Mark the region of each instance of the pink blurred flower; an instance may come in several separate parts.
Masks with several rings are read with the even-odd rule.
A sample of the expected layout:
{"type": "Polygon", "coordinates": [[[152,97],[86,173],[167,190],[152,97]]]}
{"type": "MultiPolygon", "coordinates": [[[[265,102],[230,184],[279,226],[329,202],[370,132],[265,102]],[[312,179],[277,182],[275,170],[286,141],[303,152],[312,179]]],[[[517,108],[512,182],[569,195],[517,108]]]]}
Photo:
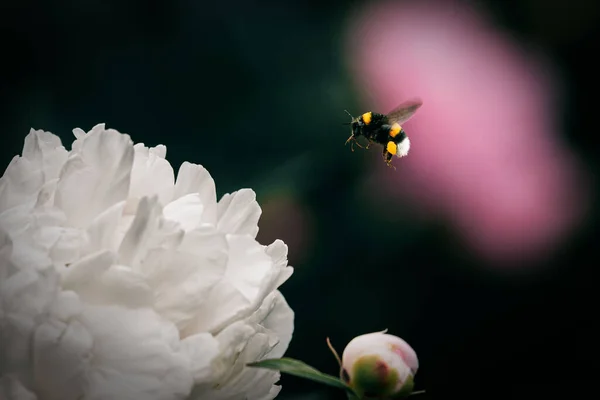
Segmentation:
{"type": "Polygon", "coordinates": [[[586,196],[574,158],[565,144],[561,142],[556,109],[553,104],[557,91],[549,70],[531,55],[518,48],[509,37],[498,32],[477,12],[454,1],[425,1],[415,2],[389,1],[366,4],[351,20],[348,38],[350,61],[358,83],[375,102],[365,108],[386,113],[400,102],[413,97],[420,97],[424,104],[412,120],[404,125],[412,144],[408,157],[394,161],[397,171],[385,168],[378,151],[372,154],[380,169],[371,177],[373,185],[414,202],[415,207],[424,213],[441,215],[452,223],[474,250],[489,261],[502,262],[532,260],[554,248],[571,230],[583,214],[586,196]]]}

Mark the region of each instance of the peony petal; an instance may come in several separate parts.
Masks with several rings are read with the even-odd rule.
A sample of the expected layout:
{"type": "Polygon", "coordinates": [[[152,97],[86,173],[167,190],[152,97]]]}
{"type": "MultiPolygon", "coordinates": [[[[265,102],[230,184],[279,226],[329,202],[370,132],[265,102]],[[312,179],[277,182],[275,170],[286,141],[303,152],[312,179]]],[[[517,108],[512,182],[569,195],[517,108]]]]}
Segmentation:
{"type": "Polygon", "coordinates": [[[114,263],[116,258],[113,252],[107,251],[96,253],[83,258],[77,262],[71,265],[63,271],[62,284],[62,289],[76,291],[80,295],[85,296],[86,290],[94,285],[96,280],[100,278],[110,267],[114,263]]]}
{"type": "Polygon", "coordinates": [[[55,204],[65,212],[70,226],[82,228],[89,224],[94,218],[104,210],[125,199],[129,191],[130,173],[133,161],[133,148],[131,138],[114,130],[104,130],[104,125],[97,125],[92,131],[83,137],[78,151],[72,153],[63,168],[55,197],[55,204]]]}
{"type": "Polygon", "coordinates": [[[15,156],[0,180],[0,212],[23,203],[33,204],[37,193],[44,184],[57,178],[60,170],[67,159],[67,152],[62,145],[58,137],[48,132],[31,130],[25,139],[23,157],[15,156]]]}
{"type": "Polygon", "coordinates": [[[94,338],[93,367],[87,374],[89,388],[86,398],[97,400],[104,399],[132,399],[159,400],[182,399],[189,395],[193,382],[189,366],[190,360],[180,347],[178,333],[174,325],[158,316],[155,312],[149,309],[128,309],[114,306],[106,307],[88,306],[81,317],[81,321],[94,338]]]}
{"type": "Polygon", "coordinates": [[[2,327],[0,331],[0,342],[2,345],[2,372],[15,374],[27,386],[31,386],[31,363],[30,359],[31,349],[30,347],[36,324],[33,318],[16,314],[4,314],[0,311],[0,323],[2,327]]]}
{"type": "Polygon", "coordinates": [[[199,195],[197,193],[186,195],[175,200],[163,208],[163,216],[167,219],[178,223],[184,231],[189,231],[199,227],[202,223],[202,219],[204,208],[199,195]]]}
{"type": "Polygon", "coordinates": [[[251,326],[243,321],[239,321],[230,325],[217,335],[216,338],[219,343],[219,354],[213,364],[213,372],[210,386],[202,388],[206,390],[213,389],[216,382],[216,388],[222,388],[233,372],[232,367],[237,359],[238,359],[246,347],[249,340],[255,333],[255,327],[251,326]]]}
{"type": "Polygon", "coordinates": [[[152,305],[154,299],[151,289],[147,283],[145,276],[125,266],[119,265],[114,265],[116,258],[115,253],[104,251],[87,257],[70,266],[63,277],[63,289],[75,291],[88,304],[103,305],[116,304],[132,308],[152,305]]]}
{"type": "Polygon", "coordinates": [[[202,222],[208,223],[213,225],[217,225],[217,213],[216,190],[214,181],[206,169],[200,165],[184,162],[180,167],[175,185],[174,200],[189,194],[198,194],[204,207],[204,211],[202,215],[202,222]]]}
{"type": "Polygon", "coordinates": [[[263,359],[270,351],[277,342],[277,339],[273,336],[256,327],[255,333],[248,341],[246,346],[235,362],[232,370],[235,374],[230,377],[224,385],[222,391],[230,391],[233,393],[243,393],[250,398],[254,399],[263,398],[269,394],[273,385],[281,378],[279,372],[246,367],[247,363],[263,359]]]}
{"type": "Polygon", "coordinates": [[[16,376],[12,375],[5,375],[0,378],[0,399],[5,400],[37,400],[37,396],[25,388],[16,376]]]}
{"type": "Polygon", "coordinates": [[[172,200],[174,187],[174,172],[172,167],[168,161],[164,158],[166,154],[166,148],[163,144],[153,148],[146,148],[143,143],[139,143],[134,146],[134,159],[131,174],[131,184],[129,192],[129,196],[133,198],[137,198],[157,196],[161,205],[166,205],[172,200]]]}
{"type": "Polygon", "coordinates": [[[294,313],[282,294],[278,291],[275,291],[266,299],[261,308],[250,318],[261,325],[275,337],[278,338],[278,344],[267,354],[265,358],[279,358],[283,356],[287,349],[291,341],[294,329],[294,313]]]}
{"type": "Polygon", "coordinates": [[[54,179],[44,183],[40,189],[37,196],[34,206],[37,208],[50,207],[54,204],[54,195],[57,187],[58,179],[54,179]]]}
{"type": "Polygon", "coordinates": [[[64,213],[56,209],[31,210],[30,205],[17,206],[7,210],[0,214],[0,227],[10,234],[13,239],[23,236],[23,240],[27,240],[47,250],[51,248],[60,234],[56,232],[40,232],[41,230],[60,227],[64,224],[65,218],[64,213]]]}
{"type": "Polygon", "coordinates": [[[275,269],[270,257],[265,253],[265,247],[260,245],[248,235],[228,235],[227,239],[229,247],[229,257],[226,273],[218,283],[203,304],[194,323],[194,331],[207,331],[216,333],[232,322],[247,317],[258,308],[268,293],[268,288],[273,287],[279,275],[279,271],[275,269]],[[214,304],[219,304],[218,308],[211,306],[214,304]]]}
{"type": "Polygon", "coordinates": [[[86,134],[87,133],[80,128],[74,128],[72,131],[77,140],[83,139],[83,138],[86,134]]]}
{"type": "Polygon", "coordinates": [[[37,168],[36,164],[26,159],[16,155],[11,161],[4,174],[0,179],[0,211],[4,211],[9,209],[18,205],[28,205],[30,208],[35,202],[34,196],[44,183],[43,174],[37,168]]]}
{"type": "Polygon", "coordinates": [[[247,234],[255,238],[258,232],[258,221],[262,212],[260,207],[256,201],[256,197],[255,192],[250,189],[242,189],[231,194],[224,195],[218,204],[218,229],[225,233],[236,234],[247,234]]]}
{"type": "MultiPolygon", "coordinates": [[[[10,261],[13,249],[12,241],[9,236],[4,230],[0,228],[0,282],[4,282],[13,271],[10,267],[10,261]]],[[[0,305],[1,308],[1,302],[0,305]]]]}
{"type": "Polygon", "coordinates": [[[69,323],[52,320],[41,325],[35,332],[33,348],[35,389],[42,398],[52,400],[76,400],[84,397],[84,391],[87,385],[86,378],[86,372],[92,359],[92,353],[94,341],[90,333],[79,321],[75,320],[69,323]]]}
{"type": "Polygon", "coordinates": [[[146,256],[148,242],[151,236],[157,232],[159,221],[158,217],[161,213],[161,208],[156,197],[148,198],[146,197],[141,199],[136,214],[132,223],[121,243],[119,250],[119,260],[122,264],[131,266],[133,268],[137,268],[142,259],[146,256]]]}
{"type": "Polygon", "coordinates": [[[66,161],[68,156],[68,152],[63,146],[59,137],[49,132],[31,129],[24,142],[23,157],[37,163],[45,182],[58,178],[61,169],[66,161]]]}
{"type": "Polygon", "coordinates": [[[267,246],[266,252],[271,258],[276,268],[280,270],[278,278],[273,289],[280,286],[292,276],[294,270],[293,267],[288,266],[288,261],[287,257],[288,253],[288,247],[283,241],[279,240],[275,240],[271,245],[267,246]]]}
{"type": "Polygon", "coordinates": [[[182,351],[189,356],[190,366],[195,383],[208,382],[212,376],[212,372],[211,368],[214,361],[219,353],[219,343],[210,333],[202,333],[187,337],[181,341],[182,351]]]}
{"type": "Polygon", "coordinates": [[[72,318],[82,313],[83,310],[83,306],[77,294],[71,291],[61,291],[58,295],[51,307],[50,312],[51,317],[59,321],[66,322],[72,318]]]}
{"type": "Polygon", "coordinates": [[[87,228],[87,234],[88,240],[84,249],[82,249],[81,255],[84,256],[98,251],[105,250],[117,251],[118,245],[114,240],[125,204],[124,200],[115,204],[100,214],[93,220],[87,228]]]}
{"type": "MultiPolygon", "coordinates": [[[[59,225],[64,221],[64,214],[57,210],[49,209],[38,211],[31,211],[27,205],[12,208],[0,214],[0,228],[10,234],[13,244],[11,259],[12,263],[20,267],[27,268],[44,268],[53,264],[48,254],[49,249],[56,242],[53,240],[47,240],[48,236],[41,232],[48,227],[59,225]]],[[[50,237],[56,240],[56,234],[50,237]]]]}
{"type": "Polygon", "coordinates": [[[4,281],[0,283],[0,299],[2,302],[2,308],[6,314],[14,314],[24,318],[35,318],[39,315],[44,314],[48,311],[57,293],[58,289],[59,278],[54,269],[49,268],[38,271],[32,268],[27,269],[22,269],[4,281]]]}
{"type": "Polygon", "coordinates": [[[174,322],[181,331],[183,337],[202,330],[195,329],[191,332],[189,327],[201,313],[202,307],[206,302],[215,286],[225,275],[228,258],[227,253],[227,243],[224,237],[213,229],[189,231],[179,249],[168,249],[160,248],[152,250],[149,255],[141,266],[141,270],[147,278],[148,282],[153,289],[155,297],[155,309],[163,316],[174,322]]]}
{"type": "Polygon", "coordinates": [[[280,377],[280,372],[263,369],[250,368],[245,365],[250,362],[257,361],[265,357],[277,343],[277,339],[259,325],[246,321],[239,321],[230,325],[217,335],[221,351],[214,364],[214,374],[213,381],[217,382],[217,386],[198,385],[191,396],[194,400],[207,398],[219,400],[237,400],[242,392],[247,399],[273,399],[279,392],[280,388],[273,387],[280,377]]]}
{"type": "MultiPolygon", "coordinates": [[[[29,388],[32,383],[31,374],[31,346],[33,334],[37,324],[47,315],[57,294],[59,280],[56,271],[52,268],[43,268],[43,265],[29,264],[20,265],[15,263],[12,256],[8,263],[10,268],[4,268],[7,279],[0,281],[0,327],[0,341],[2,353],[2,365],[3,373],[13,373],[29,388]]],[[[13,244],[15,249],[21,247],[19,242],[13,244]]]]}
{"type": "Polygon", "coordinates": [[[81,250],[86,244],[87,239],[84,233],[80,229],[67,228],[56,226],[44,227],[39,229],[36,236],[36,241],[41,244],[48,250],[50,258],[56,263],[63,264],[69,264],[79,259],[81,250]]]}

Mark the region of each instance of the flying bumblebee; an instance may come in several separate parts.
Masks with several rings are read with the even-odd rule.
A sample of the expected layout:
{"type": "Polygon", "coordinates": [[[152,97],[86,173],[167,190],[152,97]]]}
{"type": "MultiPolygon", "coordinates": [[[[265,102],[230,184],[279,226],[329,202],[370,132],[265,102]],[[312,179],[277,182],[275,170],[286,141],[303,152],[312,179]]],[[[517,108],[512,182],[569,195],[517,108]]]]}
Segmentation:
{"type": "Polygon", "coordinates": [[[422,100],[417,99],[404,102],[387,114],[380,114],[369,111],[357,117],[353,117],[348,111],[346,111],[352,119],[348,124],[351,125],[351,135],[346,142],[347,145],[350,141],[352,151],[354,151],[354,144],[363,148],[357,140],[360,136],[364,136],[369,142],[366,147],[367,150],[371,144],[376,143],[383,146],[383,159],[388,166],[391,166],[391,162],[394,155],[400,158],[406,156],[410,148],[410,141],[401,125],[410,119],[422,104],[422,100]]]}

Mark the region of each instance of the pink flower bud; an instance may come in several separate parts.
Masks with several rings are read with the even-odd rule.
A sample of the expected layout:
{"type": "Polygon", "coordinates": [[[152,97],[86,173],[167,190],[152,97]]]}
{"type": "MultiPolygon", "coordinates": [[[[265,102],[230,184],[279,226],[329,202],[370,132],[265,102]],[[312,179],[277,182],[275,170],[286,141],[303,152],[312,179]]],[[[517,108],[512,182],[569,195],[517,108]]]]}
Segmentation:
{"type": "Polygon", "coordinates": [[[401,338],[384,333],[385,331],[361,335],[351,340],[344,350],[342,357],[342,365],[344,372],[344,378],[355,391],[364,398],[401,398],[411,394],[413,387],[413,380],[418,368],[418,360],[415,351],[401,338]]]}

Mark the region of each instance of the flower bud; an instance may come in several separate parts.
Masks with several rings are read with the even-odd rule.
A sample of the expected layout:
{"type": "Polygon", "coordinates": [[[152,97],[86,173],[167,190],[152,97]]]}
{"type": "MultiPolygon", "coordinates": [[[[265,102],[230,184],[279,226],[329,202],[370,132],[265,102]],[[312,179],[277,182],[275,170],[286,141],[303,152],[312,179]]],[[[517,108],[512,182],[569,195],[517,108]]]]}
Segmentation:
{"type": "Polygon", "coordinates": [[[384,331],[366,334],[354,338],[345,348],[342,356],[343,378],[362,398],[400,398],[408,396],[413,390],[413,380],[418,368],[418,361],[415,351],[401,338],[388,334],[384,331]]]}

